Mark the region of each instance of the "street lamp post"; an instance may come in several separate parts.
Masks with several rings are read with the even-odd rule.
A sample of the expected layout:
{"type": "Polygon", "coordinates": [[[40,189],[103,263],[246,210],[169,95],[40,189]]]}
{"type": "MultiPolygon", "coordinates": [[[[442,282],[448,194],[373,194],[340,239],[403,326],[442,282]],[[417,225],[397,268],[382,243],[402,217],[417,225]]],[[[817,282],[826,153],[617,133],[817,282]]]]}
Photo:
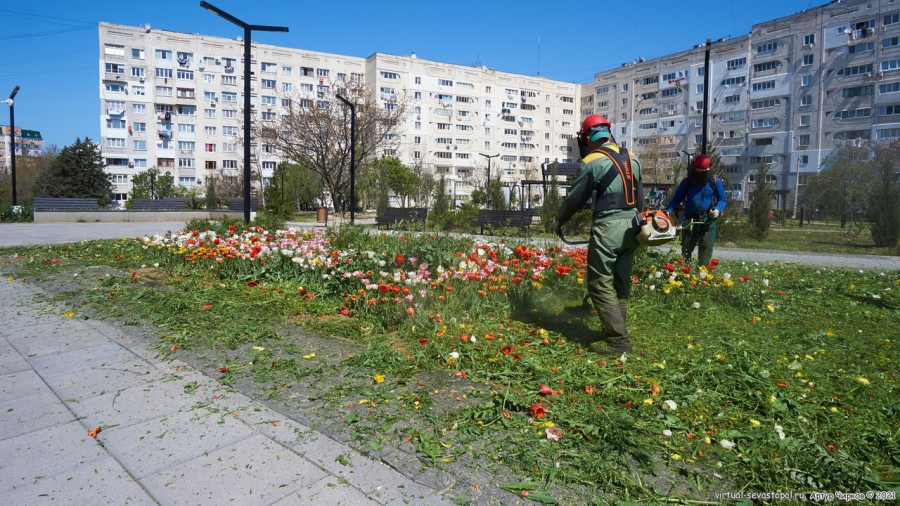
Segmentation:
{"type": "Polygon", "coordinates": [[[355,113],[356,105],[343,96],[338,93],[337,98],[339,99],[350,108],[351,120],[350,127],[351,125],[351,146],[350,181],[350,223],[351,225],[355,224],[355,209],[356,205],[355,186],[355,171],[356,123],[356,115],[355,113]]]}
{"type": "Polygon", "coordinates": [[[5,101],[10,107],[10,128],[11,150],[11,179],[12,189],[11,193],[13,206],[17,206],[16,168],[16,148],[14,114],[14,99],[20,88],[17,84],[10,95],[9,99],[5,101]]]}
{"type": "Polygon", "coordinates": [[[500,156],[499,154],[493,155],[488,155],[483,153],[479,153],[480,155],[485,157],[488,159],[487,176],[486,199],[486,208],[490,209],[491,183],[491,160],[492,158],[500,156]]]}
{"type": "Polygon", "coordinates": [[[244,217],[246,223],[250,222],[250,187],[251,183],[250,172],[251,142],[250,127],[251,117],[250,113],[251,105],[251,38],[253,30],[259,31],[288,32],[288,27],[260,25],[251,25],[202,0],[199,6],[219,16],[244,29],[244,132],[244,166],[243,183],[244,217]]]}

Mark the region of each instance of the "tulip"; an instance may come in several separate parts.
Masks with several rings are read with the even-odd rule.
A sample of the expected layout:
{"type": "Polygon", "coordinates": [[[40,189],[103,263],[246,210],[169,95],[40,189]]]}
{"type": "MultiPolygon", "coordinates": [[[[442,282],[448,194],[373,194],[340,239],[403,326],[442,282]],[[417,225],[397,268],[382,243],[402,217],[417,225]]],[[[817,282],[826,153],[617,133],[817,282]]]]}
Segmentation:
{"type": "Polygon", "coordinates": [[[542,383],[540,386],[540,393],[543,395],[551,395],[553,394],[553,390],[549,388],[549,387],[542,383]]]}

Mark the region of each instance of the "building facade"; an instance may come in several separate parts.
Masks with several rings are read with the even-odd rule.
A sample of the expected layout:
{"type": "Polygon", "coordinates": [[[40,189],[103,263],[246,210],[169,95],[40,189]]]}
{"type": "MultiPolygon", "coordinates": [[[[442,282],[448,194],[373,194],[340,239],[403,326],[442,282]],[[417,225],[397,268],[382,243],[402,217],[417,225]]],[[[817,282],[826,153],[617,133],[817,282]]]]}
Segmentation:
{"type": "MultiPolygon", "coordinates": [[[[787,211],[796,211],[798,190],[836,149],[900,138],[900,0],[849,0],[836,1],[792,15],[754,25],[749,35],[710,43],[708,135],[727,168],[732,196],[747,205],[755,184],[758,166],[763,162],[769,166],[769,178],[776,191],[776,206],[787,211]]],[[[689,50],[646,61],[637,61],[595,74],[594,81],[582,87],[582,115],[591,112],[605,114],[615,123],[617,139],[638,151],[653,145],[672,160],[701,148],[705,43],[689,50]]]]}
{"type": "MultiPolygon", "coordinates": [[[[394,107],[400,94],[410,101],[410,113],[382,154],[396,156],[407,166],[421,166],[447,179],[447,193],[462,199],[486,181],[488,164],[503,181],[512,183],[528,177],[535,178],[541,162],[574,160],[572,137],[579,124],[576,107],[581,85],[501,72],[484,67],[470,67],[423,60],[413,55],[399,56],[376,53],[366,59],[259,44],[252,46],[252,115],[264,120],[278,119],[296,99],[311,107],[339,106],[334,87],[348,80],[361,81],[384,108],[394,107]]],[[[186,187],[202,185],[215,173],[237,176],[242,167],[243,41],[135,27],[100,23],[100,111],[102,151],[119,201],[127,200],[134,175],[153,167],[173,175],[177,183],[186,187]]],[[[277,151],[261,144],[252,150],[265,185],[280,160],[277,151]]]]}
{"type": "MultiPolygon", "coordinates": [[[[39,131],[33,130],[29,130],[16,127],[16,134],[15,138],[16,148],[16,157],[31,156],[40,156],[44,142],[39,131]]],[[[0,125],[0,171],[5,172],[10,172],[12,163],[12,139],[10,136],[10,125],[0,125]]]]}
{"type": "MultiPolygon", "coordinates": [[[[329,85],[348,79],[361,79],[385,108],[401,95],[411,100],[410,113],[383,154],[397,156],[405,165],[423,167],[448,179],[447,193],[462,199],[486,181],[488,164],[507,184],[536,178],[543,163],[578,159],[573,138],[582,118],[593,113],[603,114],[613,123],[615,140],[641,154],[653,152],[660,164],[671,164],[701,149],[704,108],[707,113],[707,134],[726,166],[732,198],[748,205],[760,163],[767,164],[778,208],[793,211],[800,187],[837,148],[900,138],[900,0],[841,0],[752,26],[750,35],[710,42],[709,105],[704,103],[705,44],[651,60],[637,60],[595,74],[591,82],[579,84],[418,59],[415,55],[376,54],[359,58],[258,44],[253,46],[253,112],[271,119],[284,112],[284,93],[305,94],[311,106],[336,100],[329,85]]],[[[242,41],[100,23],[101,144],[120,199],[126,198],[132,175],[152,166],[172,173],[181,186],[201,185],[213,170],[237,173],[240,168],[242,83],[242,41]]],[[[256,150],[264,179],[271,176],[279,154],[262,148],[256,150]]],[[[672,174],[653,183],[672,184],[672,174]]]]}

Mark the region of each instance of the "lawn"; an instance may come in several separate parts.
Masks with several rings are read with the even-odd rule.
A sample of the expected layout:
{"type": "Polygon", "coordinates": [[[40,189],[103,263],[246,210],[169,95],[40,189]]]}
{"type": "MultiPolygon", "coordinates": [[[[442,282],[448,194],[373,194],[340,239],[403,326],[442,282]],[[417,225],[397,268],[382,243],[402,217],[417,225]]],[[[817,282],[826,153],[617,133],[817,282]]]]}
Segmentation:
{"type": "Polygon", "coordinates": [[[389,463],[400,455],[415,457],[399,467],[415,479],[434,470],[451,473],[474,487],[457,490],[459,503],[485,498],[484,476],[489,476],[492,496],[508,502],[514,494],[540,502],[715,501],[714,492],[770,492],[897,491],[900,486],[900,406],[896,365],[900,357],[896,329],[900,324],[900,273],[717,261],[697,269],[681,264],[673,253],[640,252],[635,269],[628,321],[636,351],[623,357],[594,355],[585,347],[598,333],[597,316],[583,308],[585,250],[538,246],[510,238],[474,243],[471,238],[432,234],[370,234],[354,226],[327,232],[267,229],[225,224],[198,224],[180,234],[46,247],[0,250],[4,282],[58,283],[79,278],[81,285],[55,295],[76,316],[104,317],[156,329],[160,353],[195,363],[221,381],[252,393],[300,418],[317,419],[324,430],[389,463]]]}

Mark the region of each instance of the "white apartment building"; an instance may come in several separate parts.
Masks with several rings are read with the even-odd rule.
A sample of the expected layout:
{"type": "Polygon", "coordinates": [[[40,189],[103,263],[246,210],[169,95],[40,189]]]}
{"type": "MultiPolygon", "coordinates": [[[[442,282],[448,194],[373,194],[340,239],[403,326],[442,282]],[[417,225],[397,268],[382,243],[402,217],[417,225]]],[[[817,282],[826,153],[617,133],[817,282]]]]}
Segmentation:
{"type": "MultiPolygon", "coordinates": [[[[461,199],[485,181],[489,162],[493,176],[508,182],[537,177],[541,162],[574,160],[573,138],[580,123],[576,105],[580,99],[581,85],[501,72],[484,67],[469,67],[419,59],[415,55],[399,56],[376,53],[366,59],[254,43],[252,47],[252,99],[254,117],[276,119],[289,103],[287,96],[306,97],[312,107],[323,101],[338,103],[331,86],[345,80],[361,80],[385,108],[393,107],[397,93],[410,98],[411,112],[384,153],[395,156],[408,166],[421,166],[447,178],[447,193],[461,199]]],[[[116,200],[126,201],[134,175],[154,166],[173,175],[178,184],[188,187],[204,184],[215,170],[237,176],[242,168],[243,41],[139,27],[99,23],[100,47],[101,146],[115,187],[116,200]]],[[[253,147],[264,181],[271,177],[279,156],[270,146],[253,147]]]]}
{"type": "MultiPolygon", "coordinates": [[[[39,131],[23,129],[16,126],[15,144],[16,142],[16,157],[36,156],[40,155],[44,142],[39,131]]],[[[12,140],[9,125],[0,125],[0,172],[11,172],[12,160],[12,140]]]]}
{"type": "MultiPolygon", "coordinates": [[[[758,164],[767,163],[776,193],[776,207],[790,211],[795,209],[797,191],[835,149],[900,138],[900,0],[847,0],[831,2],[793,15],[753,25],[750,35],[712,42],[710,56],[708,135],[726,165],[733,197],[746,205],[755,185],[758,164]]],[[[639,60],[599,73],[582,88],[582,116],[592,112],[604,114],[614,123],[616,139],[639,152],[652,145],[672,161],[701,148],[705,43],[691,49],[647,61],[639,60]]]]}

